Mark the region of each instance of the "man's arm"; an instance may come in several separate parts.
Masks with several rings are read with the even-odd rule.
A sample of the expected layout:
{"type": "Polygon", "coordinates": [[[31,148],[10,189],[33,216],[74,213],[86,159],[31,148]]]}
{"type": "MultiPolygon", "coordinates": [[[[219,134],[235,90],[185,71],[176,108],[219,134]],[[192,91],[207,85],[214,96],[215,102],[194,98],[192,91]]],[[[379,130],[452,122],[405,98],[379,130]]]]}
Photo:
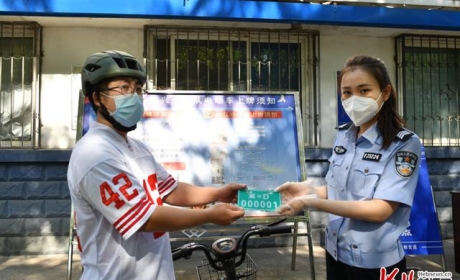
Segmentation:
{"type": "Polygon", "coordinates": [[[208,223],[213,223],[219,225],[226,225],[230,224],[244,215],[244,211],[242,208],[232,205],[223,203],[219,203],[210,208],[204,209],[190,209],[165,206],[157,206],[154,212],[143,226],[138,230],[150,232],[171,231],[175,231],[193,227],[208,223]]]}

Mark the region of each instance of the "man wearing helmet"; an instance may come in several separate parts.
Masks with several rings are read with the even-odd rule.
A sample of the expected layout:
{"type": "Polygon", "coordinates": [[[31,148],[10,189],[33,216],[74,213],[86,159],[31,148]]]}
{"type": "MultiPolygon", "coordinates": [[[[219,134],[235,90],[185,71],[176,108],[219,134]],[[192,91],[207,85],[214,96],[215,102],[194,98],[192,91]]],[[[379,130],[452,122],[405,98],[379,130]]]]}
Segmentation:
{"type": "Polygon", "coordinates": [[[135,129],[143,114],[142,97],[144,93],[143,86],[146,80],[145,68],[132,56],[120,51],[106,51],[93,54],[86,59],[82,72],[82,86],[84,95],[88,97],[96,114],[96,121],[92,123],[89,130],[76,144],[71,156],[68,169],[68,180],[71,197],[75,212],[78,236],[81,247],[81,261],[84,269],[82,279],[175,279],[168,232],[180,230],[208,223],[227,225],[244,216],[244,210],[228,203],[235,202],[237,190],[246,187],[240,184],[228,184],[220,188],[208,187],[200,187],[177,181],[158,163],[146,147],[139,141],[128,136],[128,132],[135,129]],[[219,203],[208,209],[191,209],[172,207],[164,205],[191,206],[201,205],[217,201],[226,203],[219,203]]]}

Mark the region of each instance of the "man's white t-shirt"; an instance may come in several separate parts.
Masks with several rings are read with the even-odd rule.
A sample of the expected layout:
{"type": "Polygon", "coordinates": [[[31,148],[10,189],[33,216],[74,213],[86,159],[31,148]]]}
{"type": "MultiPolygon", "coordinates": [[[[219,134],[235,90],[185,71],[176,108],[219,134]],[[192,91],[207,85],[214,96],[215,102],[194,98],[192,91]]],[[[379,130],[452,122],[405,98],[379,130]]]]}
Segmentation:
{"type": "Polygon", "coordinates": [[[139,141],[128,137],[128,142],[114,130],[106,125],[94,122],[85,136],[80,139],[73,150],[69,164],[67,177],[72,201],[75,211],[77,232],[82,251],[81,260],[84,270],[81,280],[112,279],[142,279],[157,280],[175,279],[168,233],[160,232],[156,233],[138,232],[139,228],[148,220],[158,205],[162,205],[162,199],[177,187],[177,182],[155,159],[146,146],[139,141]]]}

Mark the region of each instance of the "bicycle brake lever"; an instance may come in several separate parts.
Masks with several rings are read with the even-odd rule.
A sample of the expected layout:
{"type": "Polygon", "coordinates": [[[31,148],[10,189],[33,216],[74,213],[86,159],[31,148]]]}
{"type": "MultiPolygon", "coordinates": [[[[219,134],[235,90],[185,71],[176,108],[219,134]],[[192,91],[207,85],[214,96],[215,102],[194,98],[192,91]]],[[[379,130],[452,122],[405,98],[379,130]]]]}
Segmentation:
{"type": "Polygon", "coordinates": [[[284,219],[281,219],[277,221],[273,222],[269,224],[266,225],[268,226],[271,227],[269,226],[274,226],[279,224],[285,221],[286,219],[287,218],[282,218],[284,219]]]}

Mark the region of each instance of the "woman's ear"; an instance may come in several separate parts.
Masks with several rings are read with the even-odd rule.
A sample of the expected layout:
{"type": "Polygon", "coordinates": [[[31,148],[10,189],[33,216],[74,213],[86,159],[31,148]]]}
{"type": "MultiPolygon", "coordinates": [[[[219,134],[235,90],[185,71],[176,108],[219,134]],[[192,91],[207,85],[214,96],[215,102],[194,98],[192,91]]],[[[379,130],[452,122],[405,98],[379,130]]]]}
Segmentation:
{"type": "Polygon", "coordinates": [[[391,85],[387,85],[382,91],[383,97],[384,98],[382,98],[385,103],[389,98],[391,93],[392,87],[391,85]]]}

